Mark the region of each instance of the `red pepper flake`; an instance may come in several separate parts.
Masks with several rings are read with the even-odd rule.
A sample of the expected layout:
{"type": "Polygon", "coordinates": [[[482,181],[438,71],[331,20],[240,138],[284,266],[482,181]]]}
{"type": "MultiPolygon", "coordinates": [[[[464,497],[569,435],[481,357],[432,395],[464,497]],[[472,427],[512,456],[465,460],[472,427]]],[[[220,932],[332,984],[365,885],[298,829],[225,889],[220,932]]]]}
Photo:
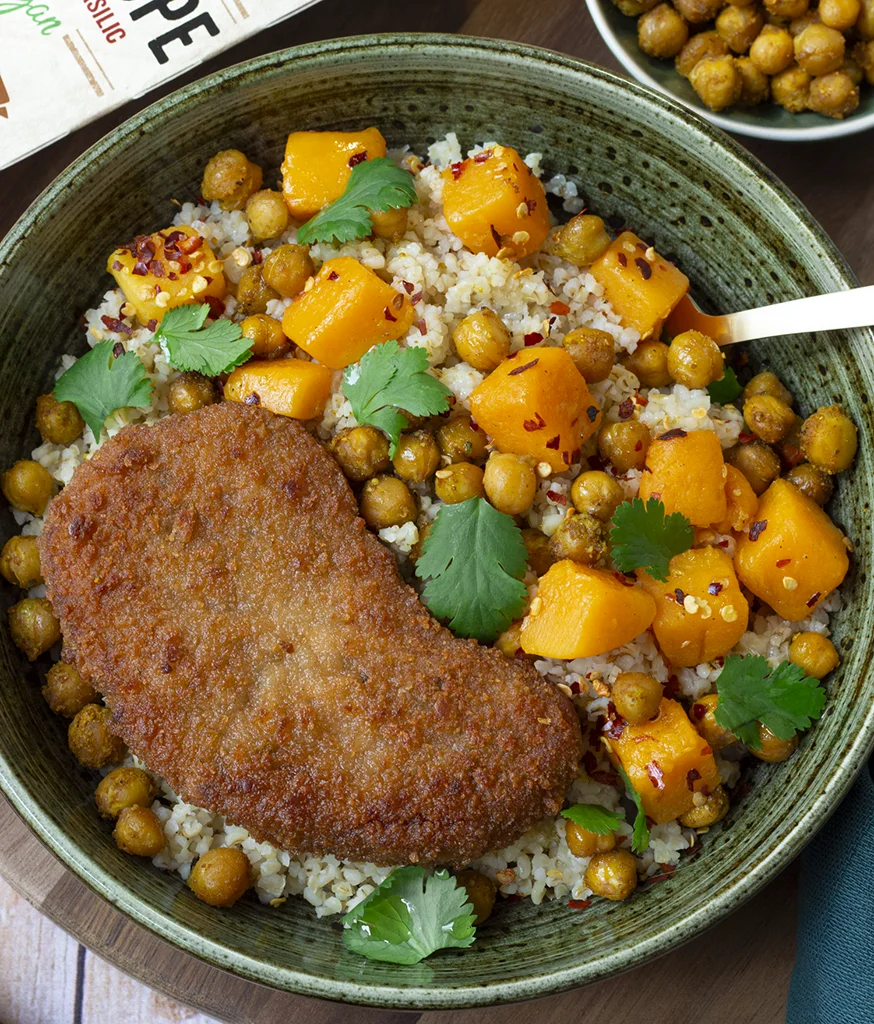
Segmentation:
{"type": "Polygon", "coordinates": [[[558,450],[560,445],[560,436],[558,435],[551,439],[546,442],[545,447],[552,450],[558,450]]]}
{"type": "Polygon", "coordinates": [[[697,769],[693,768],[688,771],[686,778],[686,781],[688,789],[693,792],[694,790],[694,782],[701,778],[700,772],[697,769]]]}
{"type": "Polygon", "coordinates": [[[537,201],[532,199],[526,199],[525,202],[528,209],[529,215],[533,213],[537,206],[537,201]]]}
{"type": "Polygon", "coordinates": [[[570,453],[567,451],[562,451],[561,456],[562,454],[562,459],[566,466],[570,466],[571,462],[570,457],[570,453]]]}
{"type": "Polygon", "coordinates": [[[393,315],[389,308],[385,306],[384,311],[384,318],[391,322],[397,322],[397,317],[393,315]]]}
{"type": "Polygon", "coordinates": [[[165,235],[161,234],[161,237],[164,239],[165,247],[170,246],[175,246],[175,243],[181,239],[187,237],[185,232],[178,230],[174,230],[165,235]]]}
{"type": "Polygon", "coordinates": [[[427,327],[425,319],[419,319],[417,322],[417,326],[422,336],[427,335],[427,327]]]}
{"type": "Polygon", "coordinates": [[[353,154],[348,161],[348,167],[353,168],[367,159],[367,150],[353,154]]]}
{"type": "Polygon", "coordinates": [[[178,280],[178,274],[174,273],[175,272],[170,272],[168,275],[168,279],[172,281],[174,281],[178,280]]]}
{"type": "Polygon", "coordinates": [[[790,563],[792,559],[790,558],[786,558],[776,561],[776,568],[780,568],[784,567],[790,563]]]}
{"type": "Polygon", "coordinates": [[[815,592],[808,600],[806,603],[806,607],[812,608],[817,602],[821,596],[821,592],[815,592]]]}
{"type": "Polygon", "coordinates": [[[603,729],[604,733],[611,739],[619,739],[624,731],[627,724],[626,720],[616,712],[615,707],[611,701],[608,705],[608,719],[603,729]]]}
{"type": "Polygon", "coordinates": [[[415,285],[413,283],[406,281],[402,281],[402,285],[407,292],[407,293],[411,295],[415,289],[415,285]]]}
{"type": "Polygon", "coordinates": [[[663,688],[664,695],[669,698],[673,698],[679,692],[680,686],[679,678],[675,675],[670,675],[663,688]]]}
{"type": "Polygon", "coordinates": [[[547,491],[547,498],[551,501],[558,504],[566,506],[567,502],[566,496],[559,492],[551,490],[547,491]]]}
{"type": "Polygon", "coordinates": [[[717,581],[713,581],[708,586],[708,594],[714,596],[718,596],[723,589],[723,585],[717,581]]]}
{"type": "Polygon", "coordinates": [[[419,290],[411,296],[410,302],[414,305],[421,301],[423,294],[421,290],[419,290]]]}
{"type": "Polygon", "coordinates": [[[157,320],[151,318],[146,325],[147,329],[153,332],[157,330],[158,324],[157,320]]]}
{"type": "Polygon", "coordinates": [[[635,258],[635,263],[639,270],[643,279],[648,281],[652,276],[652,269],[649,263],[644,259],[640,257],[635,258]]]}
{"type": "Polygon", "coordinates": [[[762,521],[757,521],[751,524],[749,532],[749,538],[751,542],[755,542],[768,526],[768,520],[760,520],[762,521]]]}
{"type": "Polygon", "coordinates": [[[465,163],[464,161],[461,162],[453,163],[450,169],[451,169],[454,180],[458,180],[460,177],[464,169],[465,163]]]}
{"type": "Polygon", "coordinates": [[[661,434],[656,438],[659,440],[670,440],[684,438],[687,436],[687,432],[680,428],[675,428],[661,434]]]}
{"type": "Polygon", "coordinates": [[[562,316],[567,315],[570,311],[570,307],[563,302],[558,300],[550,304],[549,311],[557,316],[562,316]]]}
{"type": "Polygon", "coordinates": [[[210,308],[210,316],[213,320],[217,320],[224,312],[225,308],[224,302],[214,296],[208,295],[203,298],[210,308]]]}
{"type": "Polygon", "coordinates": [[[496,245],[499,249],[502,248],[501,238],[500,234],[496,229],[494,225],[490,225],[490,232],[493,239],[496,245]]]}
{"type": "Polygon", "coordinates": [[[660,791],[665,789],[664,772],[657,761],[653,760],[646,765],[646,771],[650,781],[655,788],[660,791]]]}
{"type": "Polygon", "coordinates": [[[542,334],[536,332],[532,332],[524,335],[524,346],[529,347],[537,344],[543,340],[542,334]]]}
{"type": "Polygon", "coordinates": [[[741,432],[738,437],[739,443],[746,444],[751,442],[756,439],[756,435],[752,433],[745,432],[741,432]]]}
{"type": "Polygon", "coordinates": [[[480,164],[485,162],[492,157],[493,153],[493,149],[489,149],[481,151],[474,156],[474,162],[480,164]]]}
{"type": "Polygon", "coordinates": [[[573,681],[570,686],[572,694],[577,695],[581,692],[581,687],[579,682],[573,681]]]}
{"type": "Polygon", "coordinates": [[[618,407],[618,415],[620,420],[627,420],[633,415],[634,409],[634,403],[631,397],[627,397],[618,407]]]}
{"type": "Polygon", "coordinates": [[[703,720],[706,716],[707,712],[707,707],[700,703],[694,703],[691,709],[693,717],[699,721],[703,720]]]}
{"type": "Polygon", "coordinates": [[[525,660],[528,656],[522,647],[520,647],[515,650],[514,655],[515,658],[521,660],[525,660]]]}
{"type": "Polygon", "coordinates": [[[676,600],[678,604],[682,605],[685,599],[685,595],[682,589],[676,587],[674,594],[676,600]]]}
{"type": "Polygon", "coordinates": [[[253,264],[257,265],[261,265],[263,261],[263,251],[259,248],[254,248],[252,254],[253,264]]]}
{"type": "Polygon", "coordinates": [[[142,260],[137,260],[134,265],[131,272],[133,275],[140,276],[148,276],[148,264],[142,260]]]}
{"type": "Polygon", "coordinates": [[[106,315],[102,315],[101,321],[108,330],[114,333],[121,333],[131,335],[132,333],[131,327],[123,320],[106,315]]]}
{"type": "Polygon", "coordinates": [[[517,367],[510,371],[508,375],[518,375],[537,365],[540,359],[537,358],[521,366],[517,367]]]}
{"type": "Polygon", "coordinates": [[[627,262],[628,264],[627,258],[625,254],[620,252],[617,257],[618,261],[622,267],[627,267],[627,262]]]}
{"type": "Polygon", "coordinates": [[[480,431],[481,429],[478,424],[475,420],[473,416],[470,416],[469,422],[472,430],[476,431],[480,431]]]}
{"type": "Polygon", "coordinates": [[[327,278],[328,280],[333,281],[339,279],[339,275],[335,270],[331,270],[327,278]]]}
{"type": "Polygon", "coordinates": [[[164,267],[162,262],[158,260],[152,260],[149,264],[149,272],[156,278],[162,278],[164,275],[164,267]]]}
{"type": "Polygon", "coordinates": [[[573,450],[571,454],[571,459],[573,463],[579,462],[581,458],[581,449],[578,448],[573,450]]]}
{"type": "Polygon", "coordinates": [[[599,414],[599,410],[597,406],[592,405],[586,408],[586,414],[590,422],[595,422],[599,414]]]}
{"type": "Polygon", "coordinates": [[[721,547],[722,548],[726,548],[730,545],[728,539],[724,539],[724,540],[719,541],[717,546],[721,547]]]}
{"type": "Polygon", "coordinates": [[[115,259],[112,264],[112,269],[116,271],[121,270],[123,266],[121,262],[115,259]]]}
{"type": "Polygon", "coordinates": [[[533,432],[544,428],[546,424],[539,412],[535,412],[535,419],[528,419],[523,421],[523,428],[528,432],[533,432]]]}
{"type": "Polygon", "coordinates": [[[119,341],[113,345],[112,353],[115,358],[119,358],[121,356],[126,352],[125,347],[123,343],[119,341]]]}
{"type": "Polygon", "coordinates": [[[637,441],[635,444],[634,448],[635,452],[638,452],[642,450],[642,441],[637,441]]]}
{"type": "Polygon", "coordinates": [[[260,406],[261,402],[260,397],[256,392],[254,392],[245,397],[244,402],[247,405],[260,406]]]}
{"type": "Polygon", "coordinates": [[[585,909],[589,907],[592,901],[588,899],[579,900],[577,899],[570,899],[567,904],[570,909],[585,909]]]}
{"type": "Polygon", "coordinates": [[[613,573],[614,578],[622,585],[628,587],[634,587],[634,582],[621,572],[615,571],[613,573]]]}
{"type": "Polygon", "coordinates": [[[199,235],[189,236],[183,235],[176,244],[178,249],[187,255],[190,255],[199,249],[203,243],[204,239],[199,235]]]}
{"type": "Polygon", "coordinates": [[[598,455],[592,455],[587,457],[587,464],[591,470],[602,471],[604,470],[607,464],[605,460],[598,455]]]}
{"type": "Polygon", "coordinates": [[[614,786],[618,786],[619,782],[618,776],[612,772],[604,770],[598,770],[591,774],[593,780],[603,785],[614,786]]]}

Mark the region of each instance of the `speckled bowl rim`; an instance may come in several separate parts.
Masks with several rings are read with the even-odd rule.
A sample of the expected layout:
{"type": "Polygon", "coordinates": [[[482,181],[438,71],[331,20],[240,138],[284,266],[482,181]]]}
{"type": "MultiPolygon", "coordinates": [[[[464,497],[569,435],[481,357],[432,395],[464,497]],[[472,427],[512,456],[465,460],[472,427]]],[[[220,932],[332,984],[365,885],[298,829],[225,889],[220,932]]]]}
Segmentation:
{"type": "MultiPolygon", "coordinates": [[[[360,1005],[395,1009],[422,1010],[487,1006],[554,994],[617,974],[682,944],[726,916],[778,874],[835,810],[874,747],[874,707],[872,703],[836,773],[821,782],[819,794],[804,818],[783,827],[784,835],[751,871],[739,878],[715,880],[713,895],[705,906],[657,934],[613,952],[566,969],[529,974],[508,981],[453,987],[391,987],[315,976],[288,968],[282,968],[204,937],[119,884],[115,877],[53,826],[49,815],[29,794],[13,768],[0,752],[0,788],[32,831],[86,885],[134,921],[182,951],[242,977],[286,991],[360,1005]]],[[[583,75],[634,96],[637,102],[699,136],[698,142],[720,150],[739,172],[764,182],[776,206],[782,205],[848,289],[859,283],[829,237],[802,204],[769,170],[733,140],[679,104],[594,65],[544,49],[505,41],[439,34],[389,33],[315,42],[265,55],[214,73],[150,105],[96,143],[58,176],[24,213],[0,245],[0,267],[11,265],[29,230],[59,202],[82,173],[105,161],[145,126],[172,114],[175,107],[212,90],[220,91],[228,81],[257,75],[263,70],[275,70],[278,62],[294,61],[296,66],[330,64],[347,54],[359,58],[371,51],[384,57],[387,47],[398,52],[423,47],[440,47],[472,60],[480,55],[583,75]]]]}
{"type": "Polygon", "coordinates": [[[588,10],[601,36],[616,59],[636,80],[678,103],[726,131],[745,136],[775,141],[798,141],[811,142],[851,135],[874,128],[874,111],[858,116],[852,115],[842,121],[825,121],[822,125],[800,128],[783,128],[765,124],[759,125],[737,120],[730,116],[712,112],[701,103],[688,103],[668,90],[646,70],[645,65],[628,52],[615,33],[604,13],[605,7],[612,0],[585,0],[588,10]]]}

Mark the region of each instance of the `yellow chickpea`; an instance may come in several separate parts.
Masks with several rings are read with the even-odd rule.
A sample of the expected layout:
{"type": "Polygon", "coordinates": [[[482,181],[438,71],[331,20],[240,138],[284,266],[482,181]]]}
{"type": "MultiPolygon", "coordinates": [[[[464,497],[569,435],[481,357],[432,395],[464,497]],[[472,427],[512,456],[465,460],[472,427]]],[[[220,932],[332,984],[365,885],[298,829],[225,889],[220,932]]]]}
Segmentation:
{"type": "Polygon", "coordinates": [[[408,208],[399,208],[382,211],[370,211],[373,228],[373,234],[377,237],[396,242],[400,240],[407,231],[408,221],[408,208]]]}
{"type": "Polygon", "coordinates": [[[840,665],[840,658],[836,649],[831,640],[819,633],[811,631],[805,631],[795,635],[790,643],[789,652],[789,661],[801,667],[807,676],[817,679],[823,678],[840,665]]]}
{"type": "Polygon", "coordinates": [[[249,862],[245,853],[237,847],[220,847],[209,850],[198,859],[191,871],[188,881],[188,885],[199,899],[214,907],[230,907],[242,897],[251,886],[251,871],[249,862]]]}
{"type": "Polygon", "coordinates": [[[688,24],[681,14],[669,4],[661,3],[650,11],[641,16],[638,22],[638,46],[647,55],[661,59],[669,59],[675,57],[681,50],[689,38],[688,24]]]}
{"type": "Polygon", "coordinates": [[[741,107],[751,107],[756,106],[767,101],[770,94],[770,86],[768,77],[755,66],[748,56],[738,57],[736,65],[742,81],[742,89],[741,96],[738,102],[741,107]]]}
{"type": "Polygon", "coordinates": [[[619,674],[612,687],[612,699],[617,712],[623,718],[632,726],[639,725],[654,718],[658,712],[663,695],[663,685],[651,675],[637,672],[627,672],[619,674]]]}
{"type": "Polygon", "coordinates": [[[850,74],[843,70],[837,70],[827,74],[815,77],[811,83],[808,98],[808,109],[817,114],[839,120],[853,113],[858,107],[860,100],[860,93],[850,74]]]}
{"type": "Polygon", "coordinates": [[[493,453],[489,459],[485,467],[482,481],[486,496],[491,503],[498,511],[511,515],[520,515],[532,506],[537,489],[537,476],[530,459],[510,453],[493,453]]]}
{"type": "Polygon", "coordinates": [[[484,923],[491,915],[495,903],[497,888],[493,881],[481,873],[471,869],[467,869],[457,873],[455,877],[456,883],[466,890],[468,901],[472,906],[475,917],[475,924],[478,926],[484,923]]]}
{"type": "Polygon", "coordinates": [[[498,637],[495,642],[495,647],[503,654],[507,657],[513,658],[524,654],[521,645],[521,621],[513,623],[502,633],[498,637]]]}
{"type": "Polygon", "coordinates": [[[582,473],[574,481],[571,488],[571,499],[578,512],[588,514],[605,523],[610,520],[624,497],[624,493],[618,482],[608,474],[602,471],[594,470],[582,473]]]}
{"type": "Polygon", "coordinates": [[[794,753],[798,746],[798,739],[797,735],[787,740],[782,740],[764,726],[759,723],[758,728],[761,744],[761,748],[750,748],[750,752],[757,758],[768,763],[779,763],[785,761],[794,753]]]}
{"type": "Polygon", "coordinates": [[[651,437],[649,430],[643,423],[635,420],[605,423],[598,433],[598,446],[599,454],[621,473],[633,469],[643,469],[651,437]]]}
{"type": "Polygon", "coordinates": [[[747,52],[759,34],[764,24],[764,18],[756,6],[737,7],[730,5],[722,10],[716,19],[716,30],[719,35],[736,54],[743,54],[747,52]]]}
{"type": "Polygon", "coordinates": [[[380,475],[368,480],[364,485],[360,498],[360,509],[362,517],[370,528],[376,530],[402,525],[415,519],[417,510],[415,499],[404,481],[394,476],[380,475]]]}
{"type": "Polygon", "coordinates": [[[33,536],[13,536],[5,544],[0,555],[0,572],[7,581],[26,591],[43,583],[37,538],[33,536]]]}
{"type": "Polygon", "coordinates": [[[244,208],[249,197],[262,186],[262,171],[259,166],[249,161],[241,151],[233,149],[219,152],[210,159],[205,169],[201,187],[201,194],[206,201],[217,200],[223,210],[240,210],[244,208]]]}
{"type": "Polygon", "coordinates": [[[795,423],[795,415],[792,409],[780,399],[770,395],[756,395],[747,400],[744,406],[744,418],[751,431],[767,443],[775,444],[787,436],[795,423]]]}
{"type": "Polygon", "coordinates": [[[483,497],[485,493],[483,484],[484,474],[483,469],[471,463],[459,462],[438,470],[435,474],[435,491],[439,499],[448,504],[460,503],[474,497],[483,497]]]}
{"type": "Polygon", "coordinates": [[[771,76],[778,74],[790,66],[794,60],[794,47],[792,37],[786,29],[776,25],[765,25],[750,47],[749,55],[755,66],[764,74],[771,76]]]}
{"type": "Polygon", "coordinates": [[[475,428],[470,418],[466,416],[458,416],[441,425],[437,432],[437,441],[442,455],[446,457],[453,463],[479,460],[485,457],[487,447],[486,436],[482,430],[475,428]]]}
{"type": "Polygon", "coordinates": [[[93,704],[86,704],[74,717],[68,728],[68,744],[73,754],[83,766],[95,769],[124,760],[125,746],[122,740],[110,731],[111,713],[108,708],[93,704]]]}
{"type": "Polygon", "coordinates": [[[11,637],[16,646],[25,654],[30,662],[46,652],[60,640],[61,636],[60,624],[54,615],[49,601],[44,598],[25,598],[9,608],[7,612],[11,637]]]}
{"type": "Polygon", "coordinates": [[[396,474],[404,480],[421,483],[430,478],[440,464],[440,452],[436,441],[427,431],[419,430],[400,435],[393,463],[396,474]]]}
{"type": "Polygon", "coordinates": [[[724,5],[723,0],[675,0],[674,6],[687,22],[698,24],[713,20],[724,5]]]}
{"type": "Polygon", "coordinates": [[[809,0],[763,0],[767,12],[775,18],[785,21],[796,19],[802,17],[808,10],[809,4],[809,0]]]}
{"type": "Polygon", "coordinates": [[[728,796],[724,788],[720,784],[710,794],[695,793],[696,802],[691,810],[680,816],[679,822],[682,826],[696,829],[709,828],[724,818],[728,812],[730,806],[728,796]],[[703,798],[698,802],[697,797],[703,798]]]}
{"type": "Polygon", "coordinates": [[[587,830],[573,822],[568,820],[565,827],[565,833],[566,841],[571,853],[575,856],[580,858],[591,857],[596,854],[608,852],[616,847],[615,833],[600,834],[587,830]]]}
{"type": "Polygon", "coordinates": [[[510,347],[510,334],[497,314],[490,309],[485,308],[467,316],[457,325],[453,333],[453,341],[459,357],[478,370],[486,372],[493,370],[508,356],[510,347]]]}
{"type": "Polygon", "coordinates": [[[278,238],[288,228],[289,214],[283,195],[277,191],[266,189],[257,191],[248,198],[245,209],[251,232],[255,239],[262,240],[278,238]]]}
{"type": "Polygon", "coordinates": [[[668,370],[673,380],[691,389],[702,389],[714,381],[720,379],[724,373],[724,357],[718,345],[712,339],[698,331],[690,330],[677,335],[672,341],[668,353],[668,370]]]}
{"type": "Polygon", "coordinates": [[[280,321],[263,313],[256,313],[245,318],[240,325],[242,336],[252,341],[252,354],[256,356],[268,356],[288,347],[289,342],[282,330],[280,321]]]}
{"type": "Polygon", "coordinates": [[[40,464],[31,460],[20,460],[2,474],[2,491],[6,499],[13,507],[38,517],[43,515],[54,490],[54,483],[48,471],[40,464]]]}
{"type": "Polygon", "coordinates": [[[729,54],[721,57],[708,57],[699,61],[690,73],[689,80],[702,102],[715,112],[728,108],[738,102],[742,94],[743,82],[734,60],[729,54]]]}
{"type": "Polygon", "coordinates": [[[144,806],[135,805],[126,807],[121,810],[113,833],[117,846],[124,852],[130,855],[152,858],[160,853],[164,845],[164,835],[161,823],[154,811],[144,806]]]}
{"type": "Polygon", "coordinates": [[[582,213],[576,215],[555,234],[552,241],[552,250],[554,254],[579,267],[589,266],[599,258],[609,246],[611,241],[603,219],[594,215],[582,213]]]}
{"type": "Polygon", "coordinates": [[[805,420],[801,430],[801,448],[809,462],[826,473],[832,474],[844,471],[852,464],[858,445],[858,431],[852,421],[839,406],[833,405],[819,409],[805,420]]]}
{"type": "MultiPolygon", "coordinates": [[[[683,77],[688,78],[696,64],[703,58],[725,56],[728,52],[728,44],[713,30],[699,33],[691,37],[683,47],[675,59],[675,66],[679,74],[683,77]]],[[[651,386],[663,386],[661,385],[647,385],[651,386]]]]}
{"type": "Polygon", "coordinates": [[[780,460],[772,448],[759,441],[735,445],[725,453],[725,461],[737,468],[746,478],[757,495],[761,495],[780,474],[780,460]]]}
{"type": "Polygon", "coordinates": [[[589,383],[600,383],[608,378],[615,362],[614,339],[608,332],[586,327],[573,330],[564,337],[562,345],[569,353],[581,375],[589,383]]]}
{"type": "Polygon", "coordinates": [[[662,342],[649,339],[639,343],[633,353],[625,357],[622,361],[624,366],[636,376],[643,388],[659,388],[667,386],[671,383],[671,377],[668,371],[668,346],[662,342]]]}
{"type": "Polygon", "coordinates": [[[628,898],[636,889],[638,882],[635,858],[629,851],[622,849],[615,849],[607,852],[595,854],[591,859],[585,873],[585,883],[595,895],[614,901],[620,901],[628,898]]]}
{"type": "Polygon", "coordinates": [[[833,493],[834,485],[831,476],[809,463],[803,463],[793,468],[786,476],[786,479],[795,486],[804,494],[822,507],[827,503],[833,493]]]}
{"type": "Polygon", "coordinates": [[[828,27],[835,29],[841,32],[847,32],[854,26],[859,17],[862,7],[860,0],[820,0],[818,10],[822,23],[828,27]]]}
{"type": "Polygon", "coordinates": [[[795,63],[775,76],[771,80],[771,94],[773,101],[792,113],[799,113],[807,109],[807,104],[811,81],[811,75],[795,63]]]}
{"type": "Polygon", "coordinates": [[[715,712],[718,705],[718,695],[714,693],[701,696],[691,705],[690,720],[711,748],[717,751],[736,742],[736,737],[728,730],[717,723],[715,717],[715,712]]]}
{"type": "Polygon", "coordinates": [[[100,815],[109,818],[117,818],[123,809],[136,806],[143,807],[150,807],[156,797],[157,787],[151,775],[136,767],[123,766],[114,770],[102,779],[97,788],[95,797],[100,815]]]}
{"type": "Polygon", "coordinates": [[[72,718],[87,705],[95,702],[98,696],[96,691],[80,674],[75,667],[60,660],[50,668],[46,675],[46,680],[41,692],[52,711],[65,717],[72,718]]]}
{"type": "Polygon", "coordinates": [[[843,35],[836,30],[821,24],[813,24],[794,38],[795,59],[801,68],[814,76],[825,75],[838,70],[843,62],[845,49],[845,41],[843,35]]]}
{"type": "Polygon", "coordinates": [[[763,395],[769,395],[777,398],[787,405],[794,406],[794,399],[791,393],[782,383],[776,375],[769,371],[763,371],[752,378],[744,388],[741,400],[742,404],[754,396],[763,395]]]}
{"type": "Polygon", "coordinates": [[[315,273],[314,265],[307,248],[296,244],[285,244],[272,251],[261,266],[262,276],[267,285],[280,295],[287,298],[292,298],[302,292],[307,282],[315,273]]]}
{"type": "Polygon", "coordinates": [[[534,573],[539,577],[546,573],[554,560],[550,550],[550,541],[539,529],[524,528],[521,533],[526,549],[526,561],[534,573]]]}

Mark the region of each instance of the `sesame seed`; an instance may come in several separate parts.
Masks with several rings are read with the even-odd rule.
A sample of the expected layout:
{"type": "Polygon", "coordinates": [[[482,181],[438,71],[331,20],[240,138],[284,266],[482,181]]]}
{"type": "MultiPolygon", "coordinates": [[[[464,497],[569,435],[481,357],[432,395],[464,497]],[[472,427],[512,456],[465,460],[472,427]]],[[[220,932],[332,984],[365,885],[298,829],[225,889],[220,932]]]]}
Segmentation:
{"type": "Polygon", "coordinates": [[[521,220],[527,217],[529,213],[527,203],[522,201],[516,208],[516,217],[521,220]]]}
{"type": "Polygon", "coordinates": [[[90,333],[96,340],[100,341],[105,338],[105,333],[99,328],[95,326],[90,326],[90,333]]]}
{"type": "Polygon", "coordinates": [[[694,614],[698,612],[699,606],[695,597],[691,595],[686,595],[683,602],[683,606],[686,612],[690,614],[694,614]]]}
{"type": "Polygon", "coordinates": [[[194,278],[191,286],[191,290],[195,295],[200,294],[206,290],[209,285],[204,276],[199,275],[194,278]]]}
{"type": "Polygon", "coordinates": [[[121,310],[122,315],[126,317],[130,317],[134,315],[136,311],[134,307],[130,303],[126,303],[122,305],[121,310]]]}
{"type": "Polygon", "coordinates": [[[526,231],[517,231],[512,236],[512,241],[514,245],[523,246],[530,240],[530,234],[526,231]]]}
{"type": "Polygon", "coordinates": [[[537,471],[538,475],[542,478],[548,478],[552,472],[550,464],[546,462],[541,462],[537,464],[537,471]]]}
{"type": "Polygon", "coordinates": [[[784,576],[782,582],[783,587],[788,591],[793,591],[797,589],[798,585],[798,580],[790,576],[784,576]]]}
{"type": "Polygon", "coordinates": [[[733,605],[725,605],[720,611],[720,615],[723,620],[727,622],[732,622],[736,621],[738,617],[738,613],[733,605]]]}
{"type": "Polygon", "coordinates": [[[156,305],[163,309],[169,306],[170,300],[170,296],[168,292],[163,292],[163,291],[156,295],[155,300],[156,305]]]}
{"type": "Polygon", "coordinates": [[[252,256],[245,248],[237,247],[230,255],[233,260],[239,267],[244,268],[248,266],[252,261],[252,256]]]}
{"type": "Polygon", "coordinates": [[[538,615],[542,609],[543,602],[541,597],[537,596],[532,600],[530,608],[530,615],[533,617],[538,615]]]}

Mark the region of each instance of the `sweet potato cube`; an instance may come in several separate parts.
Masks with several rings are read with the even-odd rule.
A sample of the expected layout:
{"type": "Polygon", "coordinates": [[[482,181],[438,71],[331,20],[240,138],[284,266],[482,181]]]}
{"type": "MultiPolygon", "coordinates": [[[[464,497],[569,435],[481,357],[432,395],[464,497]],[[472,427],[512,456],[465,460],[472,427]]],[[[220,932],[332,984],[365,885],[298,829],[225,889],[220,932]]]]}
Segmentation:
{"type": "Polygon", "coordinates": [[[725,464],[726,475],[725,488],[727,507],[726,519],[714,527],[721,533],[727,533],[731,531],[740,532],[747,530],[756,517],[759,501],[758,497],[747,479],[736,467],[725,464]]]}
{"type": "Polygon", "coordinates": [[[539,462],[546,461],[554,472],[566,471],[572,463],[579,461],[581,446],[596,430],[600,422],[600,410],[590,393],[585,381],[565,349],[553,347],[535,347],[521,350],[501,363],[470,395],[471,412],[476,422],[492,439],[501,452],[532,456],[539,462]]]}
{"type": "Polygon", "coordinates": [[[386,140],[376,128],[369,128],[361,131],[349,132],[323,131],[301,131],[288,135],[284,159],[281,166],[284,198],[291,214],[299,222],[307,221],[327,205],[342,195],[354,167],[357,163],[386,155],[386,140]]]}
{"type": "Polygon", "coordinates": [[[691,667],[725,655],[740,639],[747,627],[749,615],[748,603],[741,592],[730,555],[717,548],[705,547],[686,551],[671,558],[668,582],[659,582],[639,570],[638,575],[643,588],[657,602],[653,629],[660,649],[673,667],[691,667]]]}
{"type": "Polygon", "coordinates": [[[124,294],[126,300],[134,309],[141,325],[159,324],[166,310],[187,304],[203,304],[210,298],[222,300],[227,292],[222,262],[216,258],[210,247],[193,227],[182,225],[148,235],[138,236],[130,245],[113,250],[106,267],[124,294]]]}
{"type": "Polygon", "coordinates": [[[735,564],[739,580],[779,615],[790,621],[804,620],[843,580],[850,564],[844,536],[820,507],[786,480],[778,479],[773,482],[760,498],[755,521],[738,541],[735,557],[735,564]]]}
{"type": "Polygon", "coordinates": [[[325,262],[308,290],[304,290],[285,310],[282,326],[287,337],[321,363],[334,369],[341,369],[355,362],[375,344],[402,337],[409,329],[415,318],[415,312],[407,297],[396,291],[373,272],[351,257],[340,257],[325,262]]]}
{"type": "Polygon", "coordinates": [[[682,706],[676,701],[664,698],[656,718],[637,726],[626,725],[618,737],[611,737],[608,742],[612,761],[622,766],[641,798],[646,815],[658,824],[670,821],[688,812],[693,806],[695,792],[711,792],[722,782],[711,749],[693,726],[682,706]]]}
{"type": "Polygon", "coordinates": [[[540,180],[532,173],[516,150],[510,147],[495,146],[444,171],[443,203],[445,216],[450,228],[471,251],[494,256],[500,252],[508,257],[518,259],[537,251],[545,240],[550,226],[545,192],[540,180]]]}
{"type": "Polygon", "coordinates": [[[319,364],[295,358],[284,358],[273,360],[253,360],[234,370],[230,375],[224,387],[225,398],[232,401],[261,406],[276,414],[300,420],[308,420],[322,415],[332,388],[332,372],[319,364]]]}
{"type": "Polygon", "coordinates": [[[651,496],[663,501],[666,514],[680,512],[687,517],[694,526],[705,527],[724,522],[727,513],[726,474],[721,445],[715,432],[705,430],[688,432],[675,428],[655,438],[649,446],[640,486],[640,497],[645,501],[651,496]]]}
{"type": "Polygon", "coordinates": [[[602,569],[587,567],[569,560],[563,560],[553,564],[540,580],[538,592],[521,627],[521,646],[526,653],[552,658],[572,659],[603,654],[632,641],[649,627],[655,615],[655,601],[638,586],[621,574],[602,569]]]}
{"type": "Polygon", "coordinates": [[[624,325],[637,329],[642,339],[659,336],[662,324],[689,289],[689,279],[671,263],[657,254],[651,247],[632,232],[627,231],[622,233],[590,268],[590,272],[604,289],[604,296],[611,304],[614,312],[620,316],[624,325]]]}

